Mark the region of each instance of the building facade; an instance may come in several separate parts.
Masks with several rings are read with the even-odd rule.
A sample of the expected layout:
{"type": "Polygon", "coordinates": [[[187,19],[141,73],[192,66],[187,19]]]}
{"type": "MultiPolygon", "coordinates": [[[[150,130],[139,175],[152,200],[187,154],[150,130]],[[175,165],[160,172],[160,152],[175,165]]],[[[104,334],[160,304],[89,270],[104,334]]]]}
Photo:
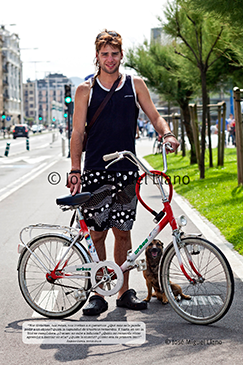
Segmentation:
{"type": "Polygon", "coordinates": [[[1,114],[5,113],[6,118],[3,122],[6,128],[12,125],[20,122],[21,108],[22,80],[22,64],[20,56],[19,39],[18,35],[14,33],[11,33],[2,26],[0,28],[0,59],[1,57],[0,66],[1,69],[0,74],[0,112],[1,114]]]}
{"type": "Polygon", "coordinates": [[[42,124],[49,125],[54,121],[58,124],[62,124],[64,121],[64,113],[66,108],[64,101],[64,84],[71,84],[72,95],[74,96],[75,92],[75,87],[70,79],[61,74],[55,73],[54,74],[50,74],[44,78],[35,81],[27,80],[27,83],[23,84],[24,118],[32,123],[38,123],[40,119],[42,124]]]}
{"type": "Polygon", "coordinates": [[[24,117],[26,117],[26,120],[30,120],[32,119],[34,120],[36,116],[36,83],[37,82],[28,80],[27,83],[23,84],[23,107],[24,117]]]}

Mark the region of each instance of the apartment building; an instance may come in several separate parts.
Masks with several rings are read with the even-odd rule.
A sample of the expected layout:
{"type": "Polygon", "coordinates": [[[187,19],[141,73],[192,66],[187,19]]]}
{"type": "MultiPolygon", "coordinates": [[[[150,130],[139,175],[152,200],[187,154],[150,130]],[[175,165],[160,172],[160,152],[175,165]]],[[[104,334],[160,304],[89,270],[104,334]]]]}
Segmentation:
{"type": "Polygon", "coordinates": [[[6,118],[4,122],[6,128],[12,125],[20,122],[21,106],[22,78],[22,64],[20,56],[19,39],[18,35],[15,33],[11,33],[2,25],[0,28],[0,59],[1,57],[0,66],[0,112],[1,113],[5,112],[6,118]]]}
{"type": "Polygon", "coordinates": [[[24,107],[23,108],[24,115],[28,121],[29,118],[30,120],[35,119],[36,115],[36,83],[37,82],[28,80],[27,83],[23,84],[23,103],[24,107]]]}
{"type": "Polygon", "coordinates": [[[72,92],[74,96],[75,91],[75,87],[70,79],[63,75],[58,73],[54,73],[46,76],[45,78],[34,81],[28,80],[23,86],[24,114],[25,120],[30,120],[38,122],[40,116],[43,124],[50,125],[54,119],[57,124],[63,123],[64,119],[63,115],[66,108],[64,102],[64,84],[72,84],[72,92]]]}

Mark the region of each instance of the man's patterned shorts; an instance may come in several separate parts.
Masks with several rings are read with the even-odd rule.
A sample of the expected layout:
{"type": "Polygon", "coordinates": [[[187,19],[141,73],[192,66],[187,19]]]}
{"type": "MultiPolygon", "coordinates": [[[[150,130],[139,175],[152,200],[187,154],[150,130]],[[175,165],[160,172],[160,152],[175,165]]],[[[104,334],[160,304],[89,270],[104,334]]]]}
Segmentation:
{"type": "Polygon", "coordinates": [[[115,227],[120,230],[125,231],[131,230],[136,217],[137,198],[135,192],[135,186],[139,175],[137,171],[114,172],[106,171],[100,171],[86,170],[81,177],[82,188],[82,192],[91,192],[92,196],[90,200],[83,205],[83,212],[87,226],[92,230],[97,231],[104,231],[110,228],[115,227]]]}

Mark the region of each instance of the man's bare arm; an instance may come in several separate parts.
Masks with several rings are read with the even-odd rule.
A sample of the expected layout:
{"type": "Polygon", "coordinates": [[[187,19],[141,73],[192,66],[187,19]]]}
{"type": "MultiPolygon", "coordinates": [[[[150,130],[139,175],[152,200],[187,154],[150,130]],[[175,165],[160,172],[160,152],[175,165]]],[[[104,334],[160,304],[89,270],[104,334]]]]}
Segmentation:
{"type": "MultiPolygon", "coordinates": [[[[87,116],[88,101],[89,99],[90,86],[89,82],[86,82],[80,85],[79,85],[76,91],[75,98],[73,120],[73,127],[71,141],[70,145],[71,165],[71,170],[81,170],[81,161],[82,149],[85,127],[87,116]]],[[[69,181],[67,186],[70,188],[70,192],[74,195],[80,191],[80,174],[75,173],[69,175],[69,181]],[[74,174],[77,178],[73,178],[74,174]]]]}
{"type": "MultiPolygon", "coordinates": [[[[134,79],[134,83],[137,95],[138,101],[141,107],[150,120],[153,125],[155,129],[159,134],[163,136],[168,133],[171,132],[168,124],[165,120],[165,119],[161,117],[152,101],[147,87],[143,80],[141,78],[135,77],[134,79]]],[[[166,141],[171,143],[173,150],[175,151],[179,146],[180,145],[176,138],[172,136],[166,137],[166,141]]]]}

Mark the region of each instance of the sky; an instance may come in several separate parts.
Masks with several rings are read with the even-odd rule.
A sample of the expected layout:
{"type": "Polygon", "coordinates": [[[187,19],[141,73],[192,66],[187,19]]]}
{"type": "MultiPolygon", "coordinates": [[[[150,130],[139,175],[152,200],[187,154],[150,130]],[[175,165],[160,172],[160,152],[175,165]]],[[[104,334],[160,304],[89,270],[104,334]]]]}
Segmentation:
{"type": "Polygon", "coordinates": [[[96,0],[44,0],[40,1],[26,0],[12,0],[10,1],[2,1],[0,9],[0,24],[12,33],[17,33],[20,39],[21,57],[23,64],[23,79],[24,83],[28,78],[32,80],[41,78],[50,73],[61,73],[68,77],[79,77],[83,79],[95,71],[94,63],[95,51],[94,41],[98,33],[104,29],[114,30],[121,34],[123,42],[124,55],[127,49],[142,44],[145,39],[150,40],[150,29],[160,26],[157,16],[162,17],[168,0],[152,0],[148,1],[134,0],[126,0],[107,2],[96,0]]]}

